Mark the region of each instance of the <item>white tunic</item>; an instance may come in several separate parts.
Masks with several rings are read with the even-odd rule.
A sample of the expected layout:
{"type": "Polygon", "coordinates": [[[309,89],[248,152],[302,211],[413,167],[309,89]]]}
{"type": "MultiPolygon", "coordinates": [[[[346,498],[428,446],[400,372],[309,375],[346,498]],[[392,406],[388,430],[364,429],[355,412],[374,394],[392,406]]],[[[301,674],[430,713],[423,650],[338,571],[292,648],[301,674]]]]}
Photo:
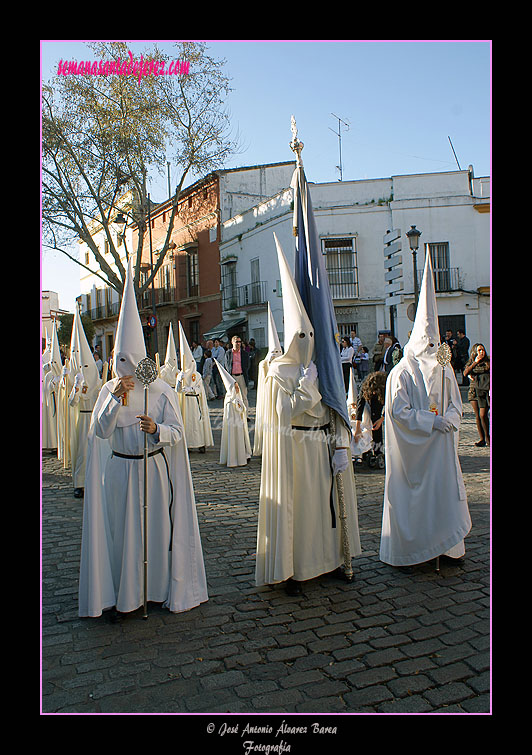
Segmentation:
{"type": "Polygon", "coordinates": [[[235,395],[234,388],[227,391],[225,397],[220,452],[220,463],[229,467],[245,466],[251,456],[251,448],[247,420],[247,413],[245,405],[240,396],[235,395]]]}
{"type": "Polygon", "coordinates": [[[187,447],[194,449],[202,447],[210,447],[214,445],[208,405],[202,378],[199,372],[194,372],[186,383],[178,378],[175,389],[178,395],[179,404],[184,425],[187,447]]]}
{"type": "Polygon", "coordinates": [[[74,488],[84,488],[86,468],[87,444],[92,412],[99,390],[83,393],[83,388],[76,390],[72,389],[69,399],[69,403],[71,407],[70,420],[71,418],[70,439],[71,469],[74,488]]]}
{"type": "Polygon", "coordinates": [[[471,528],[471,523],[457,450],[458,436],[462,410],[461,398],[454,376],[449,374],[450,367],[446,367],[446,408],[444,416],[452,422],[455,432],[442,433],[432,428],[436,414],[428,409],[433,404],[439,406],[440,396],[428,396],[420,369],[416,367],[416,361],[404,358],[390,373],[387,383],[385,407],[386,427],[385,439],[386,471],[380,554],[381,561],[397,566],[421,563],[443,554],[458,556],[464,553],[463,540],[471,528]]]}
{"type": "Polygon", "coordinates": [[[257,379],[256,402],[255,419],[254,436],[253,455],[258,456],[262,455],[262,428],[263,420],[264,382],[268,372],[269,362],[268,357],[259,363],[257,370],[257,379]]]}
{"type": "Polygon", "coordinates": [[[57,417],[58,410],[57,387],[54,383],[56,376],[52,371],[48,371],[43,378],[42,391],[42,447],[46,449],[54,449],[58,448],[57,417]]]}
{"type": "MultiPolygon", "coordinates": [[[[256,564],[256,583],[260,585],[281,582],[291,577],[299,581],[307,580],[335,569],[344,562],[336,487],[333,483],[327,433],[320,429],[298,430],[291,426],[319,428],[329,423],[329,410],[322,402],[317,383],[303,376],[294,391],[280,377],[269,374],[265,381],[265,397],[263,423],[262,465],[256,564]],[[332,489],[335,528],[330,503],[332,489]]],[[[352,467],[350,464],[343,475],[351,557],[361,554],[355,486],[352,467]]],[[[346,436],[339,445],[349,446],[349,432],[338,419],[337,432],[346,436]]]]}
{"type": "MultiPolygon", "coordinates": [[[[115,606],[121,612],[136,610],[143,602],[143,575],[144,435],[137,422],[120,420],[121,403],[111,395],[115,382],[110,380],[102,389],[93,412],[88,444],[79,593],[79,612],[81,616],[99,616],[103,610],[115,606]],[[139,460],[110,455],[111,449],[121,454],[141,456],[139,460]]],[[[184,439],[183,427],[175,392],[159,379],[150,385],[148,415],[158,424],[158,433],[148,436],[148,453],[163,448],[163,452],[148,458],[148,601],[162,602],[173,612],[185,611],[208,599],[202,551],[190,470],[184,439]]]]}

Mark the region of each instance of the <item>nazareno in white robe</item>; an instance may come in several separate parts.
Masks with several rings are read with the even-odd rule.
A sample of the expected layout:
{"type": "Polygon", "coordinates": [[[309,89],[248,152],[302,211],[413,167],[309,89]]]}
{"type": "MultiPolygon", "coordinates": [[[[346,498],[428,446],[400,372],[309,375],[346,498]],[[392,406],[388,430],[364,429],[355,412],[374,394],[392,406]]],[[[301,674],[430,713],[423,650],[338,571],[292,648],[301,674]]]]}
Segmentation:
{"type": "Polygon", "coordinates": [[[185,431],[186,442],[189,449],[196,449],[202,447],[210,447],[214,445],[209,409],[202,377],[199,372],[195,371],[190,375],[184,376],[182,371],[176,380],[175,389],[177,394],[185,431]]]}
{"type": "Polygon", "coordinates": [[[55,384],[56,374],[49,369],[44,376],[42,384],[42,449],[56,449],[58,445],[57,420],[58,403],[57,400],[57,387],[55,384]]]}
{"type": "MultiPolygon", "coordinates": [[[[135,416],[144,412],[142,387],[130,393],[130,406],[125,407],[111,395],[116,380],[111,380],[103,386],[92,414],[88,442],[79,591],[79,616],[100,616],[103,610],[113,607],[122,612],[133,611],[143,604],[143,575],[144,435],[135,416]],[[111,450],[128,455],[139,455],[141,459],[126,459],[111,455],[111,450]]],[[[203,557],[191,475],[181,416],[175,392],[160,378],[149,386],[148,414],[158,425],[158,435],[148,435],[149,452],[160,449],[164,452],[148,458],[148,601],[161,602],[172,612],[187,611],[208,599],[203,557]]]]}
{"type": "MultiPolygon", "coordinates": [[[[329,423],[329,408],[322,403],[318,382],[302,376],[298,381],[286,373],[295,371],[288,364],[283,367],[284,376],[271,370],[265,380],[261,479],[256,564],[256,585],[273,584],[292,578],[303,581],[334,570],[344,562],[336,486],[333,482],[327,432],[318,429],[305,431],[291,429],[293,425],[319,428],[329,423]],[[332,486],[335,528],[330,504],[332,486]]],[[[343,476],[349,535],[350,554],[353,558],[361,554],[355,485],[352,465],[349,464],[343,476]]],[[[350,434],[338,416],[337,421],[338,445],[349,446],[350,434]]]]}
{"type": "Polygon", "coordinates": [[[404,357],[390,373],[387,382],[385,409],[386,423],[385,444],[386,466],[384,501],[380,550],[380,559],[384,562],[396,566],[410,565],[422,563],[443,554],[459,558],[465,551],[463,540],[470,530],[471,522],[457,449],[462,407],[460,395],[454,376],[449,375],[450,367],[446,367],[446,393],[448,400],[445,417],[451,421],[456,432],[442,433],[432,429],[436,414],[428,408],[434,400],[427,393],[421,374],[413,362],[408,369],[408,361],[404,357]]]}
{"type": "Polygon", "coordinates": [[[380,550],[380,560],[394,566],[404,566],[418,564],[442,555],[458,558],[465,553],[464,539],[472,527],[458,454],[458,436],[462,412],[462,401],[454,372],[449,365],[442,367],[437,360],[439,328],[431,258],[427,252],[423,278],[414,325],[401,360],[390,372],[386,383],[385,416],[386,427],[385,438],[386,472],[380,550]],[[433,426],[439,413],[453,425],[449,432],[441,432],[433,426]]]}
{"type": "Polygon", "coordinates": [[[70,419],[71,419],[70,438],[71,468],[73,488],[84,488],[86,468],[87,445],[92,413],[101,385],[101,380],[100,385],[94,390],[83,393],[84,385],[77,391],[73,388],[69,397],[69,404],[71,408],[70,419]]]}
{"type": "Polygon", "coordinates": [[[227,390],[224,399],[223,423],[221,436],[220,457],[220,464],[230,467],[245,466],[251,456],[251,447],[247,422],[247,411],[241,396],[234,394],[234,387],[232,391],[227,390]]]}

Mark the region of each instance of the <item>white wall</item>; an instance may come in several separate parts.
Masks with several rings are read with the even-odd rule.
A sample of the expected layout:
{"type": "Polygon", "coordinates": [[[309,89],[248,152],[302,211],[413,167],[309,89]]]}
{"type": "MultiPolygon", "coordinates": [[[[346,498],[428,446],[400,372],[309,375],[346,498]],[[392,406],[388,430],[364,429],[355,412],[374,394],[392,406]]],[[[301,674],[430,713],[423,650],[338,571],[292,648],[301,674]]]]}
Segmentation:
{"type": "MultiPolygon", "coordinates": [[[[359,331],[364,344],[372,349],[379,329],[390,325],[390,309],[385,305],[384,254],[383,237],[388,230],[401,228],[405,300],[397,309],[396,331],[401,344],[406,343],[412,323],[407,316],[407,305],[413,301],[413,281],[412,258],[406,233],[413,224],[422,232],[418,257],[418,271],[423,269],[425,243],[449,242],[450,266],[459,268],[465,291],[437,294],[439,315],[465,314],[466,332],[472,343],[479,341],[489,344],[490,320],[489,297],[477,296],[477,288],[490,285],[490,214],[477,211],[473,205],[489,202],[489,178],[471,180],[468,171],[454,171],[449,173],[425,174],[364,181],[309,184],[319,236],[355,236],[356,241],[359,287],[359,297],[354,308],[353,321],[359,322],[359,331]],[[483,196],[471,197],[470,185],[483,196]]],[[[221,260],[232,257],[237,259],[237,287],[251,282],[251,259],[260,258],[260,279],[267,282],[267,295],[278,330],[282,332],[282,301],[274,291],[279,275],[273,232],[277,235],[292,268],[296,244],[292,232],[292,190],[286,190],[235,215],[222,224],[221,260]]],[[[266,309],[258,311],[249,309],[248,328],[250,335],[255,328],[266,327],[266,309]]]]}

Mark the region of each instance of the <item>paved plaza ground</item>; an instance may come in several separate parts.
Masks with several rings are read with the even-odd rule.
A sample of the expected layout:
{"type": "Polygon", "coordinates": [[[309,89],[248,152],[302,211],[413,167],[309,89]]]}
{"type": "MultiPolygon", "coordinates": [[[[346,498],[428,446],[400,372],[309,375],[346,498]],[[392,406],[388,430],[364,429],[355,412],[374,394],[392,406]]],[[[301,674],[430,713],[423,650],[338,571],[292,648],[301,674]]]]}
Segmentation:
{"type": "MultiPolygon", "coordinates": [[[[464,396],[464,411],[459,450],[473,526],[466,540],[466,560],[462,566],[443,565],[438,575],[432,562],[416,567],[413,574],[406,574],[378,561],[385,470],[357,468],[356,479],[362,555],[354,560],[355,580],[350,584],[324,576],[305,583],[302,596],[290,597],[280,588],[254,586],[255,551],[261,460],[254,456],[247,467],[230,470],[219,465],[222,401],[210,402],[215,447],[205,454],[189,453],[208,583],[209,601],[184,614],[171,614],[162,607],[150,605],[149,619],[142,619],[142,608],[114,625],[105,618],[90,619],[77,616],[77,594],[83,500],[74,499],[70,474],[52,452],[42,452],[42,713],[149,713],[212,714],[218,736],[222,719],[213,714],[243,714],[226,720],[231,726],[255,714],[490,713],[490,449],[474,447],[477,436],[473,413],[464,396]]],[[[254,394],[252,390],[250,416],[254,420],[254,394]]]]}

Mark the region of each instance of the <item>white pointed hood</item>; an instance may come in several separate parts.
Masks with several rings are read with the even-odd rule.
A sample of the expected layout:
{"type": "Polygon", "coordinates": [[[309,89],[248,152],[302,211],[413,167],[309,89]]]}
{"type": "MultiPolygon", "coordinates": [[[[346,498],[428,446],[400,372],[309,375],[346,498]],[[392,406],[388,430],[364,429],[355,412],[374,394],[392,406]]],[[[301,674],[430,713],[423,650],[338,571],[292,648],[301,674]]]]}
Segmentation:
{"type": "Polygon", "coordinates": [[[132,259],[130,258],[127,269],[117,329],[114,349],[113,364],[114,375],[119,377],[132,376],[136,387],[128,393],[128,405],[121,408],[117,425],[122,426],[128,426],[138,422],[137,415],[144,413],[144,388],[135,376],[135,370],[140,360],[146,357],[146,351],[143,333],[134,290],[133,267],[132,259]]]}
{"type": "Polygon", "coordinates": [[[176,379],[176,375],[179,369],[176,346],[173,334],[172,323],[170,323],[169,328],[167,347],[164,365],[161,367],[160,374],[161,378],[167,382],[171,387],[175,387],[176,379]]]}
{"type": "Polygon", "coordinates": [[[51,355],[51,339],[47,329],[45,335],[46,342],[45,345],[45,349],[42,354],[42,364],[44,365],[48,363],[50,359],[51,355]]]}
{"type": "Polygon", "coordinates": [[[226,390],[225,401],[230,401],[237,404],[238,408],[241,410],[245,407],[239,387],[234,377],[214,358],[214,361],[219,370],[223,382],[226,390]]]}
{"type": "Polygon", "coordinates": [[[427,251],[422,283],[419,295],[418,304],[414,323],[409,340],[403,349],[403,358],[407,359],[413,370],[420,369],[427,393],[432,401],[439,407],[440,401],[442,368],[438,363],[436,355],[440,342],[440,338],[433,272],[430,254],[427,251]]]}
{"type": "Polygon", "coordinates": [[[132,257],[130,258],[127,269],[117,329],[114,349],[113,364],[114,373],[118,376],[134,375],[136,367],[139,361],[146,357],[146,351],[144,337],[136,300],[134,286],[132,257]]]}
{"type": "Polygon", "coordinates": [[[274,358],[281,355],[282,351],[275,323],[271,309],[270,303],[268,301],[268,351],[267,358],[274,358]]]}
{"type": "Polygon", "coordinates": [[[81,372],[87,389],[85,393],[91,393],[100,387],[101,381],[96,363],[85,333],[77,305],[75,309],[72,331],[71,342],[70,368],[72,377],[81,372]]]}
{"type": "Polygon", "coordinates": [[[180,367],[183,374],[183,378],[182,383],[184,387],[195,387],[196,379],[197,366],[184,332],[181,322],[179,322],[179,341],[180,363],[180,367]]]}
{"type": "Polygon", "coordinates": [[[52,326],[51,345],[51,351],[48,363],[50,371],[55,375],[61,375],[62,367],[61,355],[57,333],[56,321],[54,321],[52,326]]]}
{"type": "Polygon", "coordinates": [[[307,367],[313,356],[314,348],[314,329],[303,304],[293,276],[281,246],[275,234],[274,235],[277,251],[282,289],[283,310],[284,318],[284,354],[276,359],[271,363],[277,365],[288,364],[307,367]]]}

